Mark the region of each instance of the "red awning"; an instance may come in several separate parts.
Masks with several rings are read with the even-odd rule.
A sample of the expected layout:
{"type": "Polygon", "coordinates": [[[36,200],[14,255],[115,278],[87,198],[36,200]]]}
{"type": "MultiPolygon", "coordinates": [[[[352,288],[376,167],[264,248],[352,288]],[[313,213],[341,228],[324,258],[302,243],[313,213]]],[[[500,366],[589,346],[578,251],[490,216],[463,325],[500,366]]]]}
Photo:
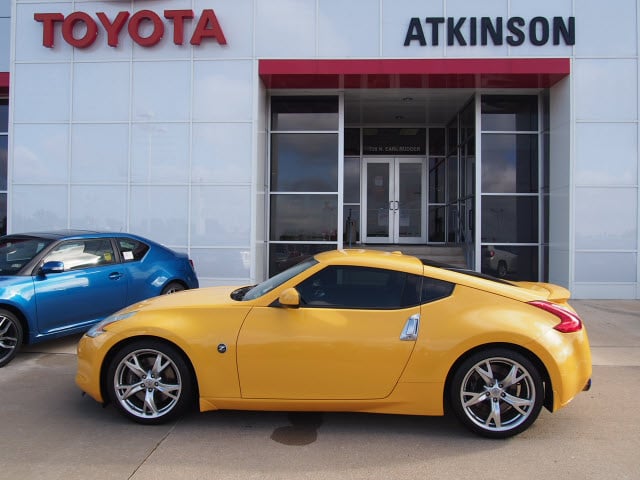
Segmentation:
{"type": "Polygon", "coordinates": [[[566,58],[544,58],[508,59],[391,59],[369,60],[274,60],[263,59],[259,61],[259,75],[268,89],[323,88],[331,89],[420,88],[548,88],[570,74],[570,60],[566,58]]]}
{"type": "Polygon", "coordinates": [[[4,95],[8,94],[9,90],[9,86],[10,74],[7,72],[0,72],[0,94],[4,95]]]}

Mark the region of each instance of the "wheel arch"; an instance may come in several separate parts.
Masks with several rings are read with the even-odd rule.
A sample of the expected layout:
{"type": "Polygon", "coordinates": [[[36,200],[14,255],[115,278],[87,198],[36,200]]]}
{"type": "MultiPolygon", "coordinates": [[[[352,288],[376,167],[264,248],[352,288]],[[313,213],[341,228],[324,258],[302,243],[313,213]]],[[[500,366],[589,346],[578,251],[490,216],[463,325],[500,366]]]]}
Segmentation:
{"type": "Polygon", "coordinates": [[[543,405],[547,410],[552,411],[554,399],[553,396],[553,388],[548,370],[544,364],[537,355],[530,350],[516,344],[496,342],[479,345],[467,351],[458,357],[451,366],[447,374],[443,391],[443,404],[445,412],[450,411],[451,393],[451,383],[457,370],[466,359],[478,352],[494,348],[500,348],[512,350],[524,356],[533,363],[538,370],[542,378],[544,387],[544,400],[543,405]]]}
{"type": "Polygon", "coordinates": [[[8,311],[16,316],[22,327],[23,331],[22,345],[30,344],[30,336],[31,332],[25,314],[19,308],[12,304],[0,303],[0,310],[4,310],[8,311]]]}
{"type": "Polygon", "coordinates": [[[140,335],[127,338],[113,345],[109,350],[105,356],[100,367],[100,392],[105,405],[109,403],[110,399],[107,384],[107,373],[111,362],[119,350],[126,346],[139,341],[144,340],[154,341],[162,343],[178,351],[188,368],[193,379],[194,398],[191,400],[196,404],[199,397],[199,390],[198,379],[195,372],[195,369],[189,357],[184,350],[177,344],[162,337],[151,335],[140,335]]]}

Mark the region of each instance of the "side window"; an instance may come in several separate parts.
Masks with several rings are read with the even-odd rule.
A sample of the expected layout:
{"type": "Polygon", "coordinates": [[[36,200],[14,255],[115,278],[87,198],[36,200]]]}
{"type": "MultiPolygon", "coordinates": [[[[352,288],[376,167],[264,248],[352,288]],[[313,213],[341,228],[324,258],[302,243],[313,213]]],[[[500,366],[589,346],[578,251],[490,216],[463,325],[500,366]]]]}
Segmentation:
{"type": "Polygon", "coordinates": [[[444,281],[426,277],[424,276],[422,285],[421,302],[423,304],[444,298],[450,296],[452,293],[455,285],[451,283],[444,281]]]}
{"type": "Polygon", "coordinates": [[[45,257],[44,262],[55,261],[63,262],[65,271],[74,270],[96,266],[111,264],[115,262],[115,256],[110,239],[106,238],[99,238],[97,239],[86,239],[67,241],[62,243],[56,247],[45,257]]]}
{"type": "Polygon", "coordinates": [[[399,309],[419,304],[419,296],[421,284],[421,277],[397,271],[363,267],[341,266],[330,266],[320,271],[297,286],[303,305],[310,307],[317,307],[355,309],[399,309]]]}
{"type": "Polygon", "coordinates": [[[149,246],[144,243],[137,240],[132,239],[128,238],[119,238],[117,240],[120,251],[122,257],[125,262],[139,261],[143,258],[149,249],[149,246]]]}

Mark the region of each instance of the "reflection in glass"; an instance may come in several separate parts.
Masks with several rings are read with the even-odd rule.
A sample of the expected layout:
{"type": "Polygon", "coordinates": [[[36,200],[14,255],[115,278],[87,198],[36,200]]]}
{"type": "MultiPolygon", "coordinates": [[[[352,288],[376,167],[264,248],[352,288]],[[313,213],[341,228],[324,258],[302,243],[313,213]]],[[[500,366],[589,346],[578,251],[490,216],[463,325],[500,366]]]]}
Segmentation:
{"type": "Polygon", "coordinates": [[[535,95],[482,95],[482,112],[481,127],[483,131],[503,131],[507,132],[518,131],[538,131],[538,97],[535,95]]]}
{"type": "Polygon", "coordinates": [[[447,197],[449,203],[455,202],[459,198],[458,187],[458,159],[456,155],[448,157],[447,162],[448,193],[447,197]]]}
{"type": "Polygon", "coordinates": [[[338,201],[337,195],[301,195],[271,195],[270,230],[270,240],[275,241],[336,241],[337,237],[338,201]]]}
{"type": "Polygon", "coordinates": [[[482,264],[482,273],[509,280],[530,281],[538,281],[538,246],[517,246],[495,245],[482,246],[481,252],[482,264]]]}
{"type": "Polygon", "coordinates": [[[271,157],[271,191],[288,192],[338,192],[338,134],[323,134],[301,133],[299,134],[272,134],[271,157]]]}
{"type": "Polygon", "coordinates": [[[445,158],[431,158],[429,164],[429,203],[445,203],[445,158]]]}
{"type": "Polygon", "coordinates": [[[368,155],[426,155],[426,129],[422,128],[365,128],[363,131],[363,154],[368,155]]]}
{"type": "Polygon", "coordinates": [[[398,207],[399,213],[398,224],[400,237],[422,237],[422,164],[412,163],[400,163],[398,167],[399,171],[399,182],[402,187],[399,193],[399,203],[398,207]]]}
{"type": "Polygon", "coordinates": [[[538,196],[488,196],[484,195],[482,199],[482,242],[509,243],[538,243],[538,196]]]}
{"type": "Polygon", "coordinates": [[[0,134],[0,190],[7,190],[7,173],[8,151],[8,136],[0,134]]]}
{"type": "Polygon", "coordinates": [[[429,155],[445,155],[445,128],[429,128],[429,155]]]}
{"type": "Polygon", "coordinates": [[[360,158],[344,158],[344,203],[360,203],[360,158]]]}
{"type": "Polygon", "coordinates": [[[360,128],[345,128],[344,133],[344,155],[360,155],[360,128]]]}
{"type": "Polygon", "coordinates": [[[0,99],[0,133],[4,133],[8,132],[8,120],[9,112],[8,99],[0,99]]]}
{"type": "Polygon", "coordinates": [[[356,243],[360,241],[360,234],[359,230],[360,224],[360,205],[344,205],[343,210],[343,215],[345,226],[343,237],[343,240],[345,248],[353,247],[356,243]]]}
{"type": "Polygon", "coordinates": [[[320,252],[337,249],[335,244],[303,244],[271,243],[269,246],[269,278],[304,260],[320,252]]]}
{"type": "Polygon", "coordinates": [[[536,193],[538,189],[538,134],[482,134],[482,192],[487,193],[536,193]]]}
{"type": "Polygon", "coordinates": [[[337,131],[339,127],[338,104],[338,96],[308,96],[304,97],[272,97],[271,106],[271,131],[323,131],[332,130],[337,131]]]}
{"type": "Polygon", "coordinates": [[[0,235],[7,235],[7,194],[3,192],[0,196],[0,235]]]}
{"type": "Polygon", "coordinates": [[[430,207],[429,212],[429,242],[445,242],[445,221],[446,207],[441,206],[439,207],[430,207]]]}
{"type": "Polygon", "coordinates": [[[389,163],[369,163],[367,167],[367,174],[366,185],[368,186],[367,193],[367,236],[372,237],[387,237],[390,235],[389,224],[390,178],[389,163]]]}

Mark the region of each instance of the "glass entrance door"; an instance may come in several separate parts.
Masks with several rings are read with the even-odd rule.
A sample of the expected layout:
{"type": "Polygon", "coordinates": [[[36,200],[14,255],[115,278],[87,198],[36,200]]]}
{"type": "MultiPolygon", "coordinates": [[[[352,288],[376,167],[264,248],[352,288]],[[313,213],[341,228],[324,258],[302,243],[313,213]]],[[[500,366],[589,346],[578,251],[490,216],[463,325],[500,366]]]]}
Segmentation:
{"type": "Polygon", "coordinates": [[[426,243],[426,172],[424,159],[394,158],[376,158],[374,159],[364,159],[363,178],[363,208],[365,212],[362,229],[365,243],[426,243]]]}

